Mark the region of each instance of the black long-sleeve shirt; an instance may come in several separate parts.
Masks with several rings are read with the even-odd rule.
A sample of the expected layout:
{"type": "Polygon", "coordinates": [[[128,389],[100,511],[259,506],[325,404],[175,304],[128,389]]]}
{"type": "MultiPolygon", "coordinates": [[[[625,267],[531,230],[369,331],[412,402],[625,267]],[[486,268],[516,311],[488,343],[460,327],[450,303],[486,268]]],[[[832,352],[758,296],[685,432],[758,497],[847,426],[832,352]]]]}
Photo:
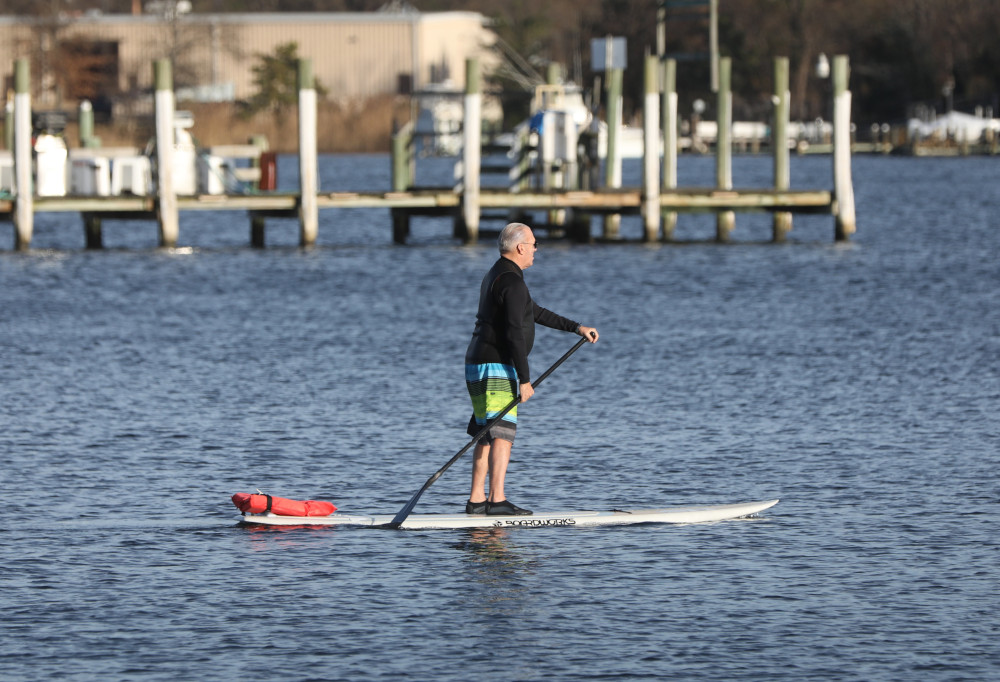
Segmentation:
{"type": "Polygon", "coordinates": [[[499,363],[513,365],[517,373],[519,383],[530,383],[528,356],[533,346],[535,322],[547,327],[563,331],[574,332],[579,328],[579,324],[539,306],[532,300],[519,266],[502,255],[486,275],[482,282],[475,329],[465,357],[466,364],[499,363]]]}

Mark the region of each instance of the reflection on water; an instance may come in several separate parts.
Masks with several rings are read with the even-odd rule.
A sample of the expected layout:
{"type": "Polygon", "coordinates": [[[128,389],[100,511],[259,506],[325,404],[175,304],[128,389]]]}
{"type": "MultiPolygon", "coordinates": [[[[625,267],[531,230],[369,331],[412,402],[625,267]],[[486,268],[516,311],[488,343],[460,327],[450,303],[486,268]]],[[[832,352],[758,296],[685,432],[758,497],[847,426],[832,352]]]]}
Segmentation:
{"type": "Polygon", "coordinates": [[[241,521],[236,524],[236,529],[249,539],[249,549],[255,552],[266,552],[286,550],[299,547],[309,546],[314,540],[321,539],[325,542],[329,542],[329,534],[337,530],[335,526],[321,526],[305,524],[296,525],[272,526],[246,523],[241,521]]]}
{"type": "Polygon", "coordinates": [[[471,561],[488,563],[508,559],[513,555],[513,543],[509,535],[509,530],[502,528],[471,528],[462,530],[464,538],[454,545],[458,549],[469,550],[471,561]]]}
{"type": "Polygon", "coordinates": [[[452,546],[464,552],[464,565],[471,569],[469,574],[479,589],[472,591],[475,608],[485,609],[487,615],[506,615],[522,612],[529,594],[530,579],[536,566],[536,559],[529,554],[526,548],[517,544],[506,528],[472,528],[462,530],[462,539],[452,546]]]}

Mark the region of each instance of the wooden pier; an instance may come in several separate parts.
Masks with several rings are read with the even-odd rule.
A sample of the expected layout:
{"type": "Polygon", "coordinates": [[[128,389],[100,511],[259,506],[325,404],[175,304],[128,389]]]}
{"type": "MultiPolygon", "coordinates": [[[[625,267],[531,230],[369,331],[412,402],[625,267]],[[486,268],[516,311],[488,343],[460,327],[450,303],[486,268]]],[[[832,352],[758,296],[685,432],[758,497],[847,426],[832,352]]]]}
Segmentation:
{"type": "MultiPolygon", "coordinates": [[[[155,63],[156,168],[155,187],[149,196],[35,196],[32,192],[30,89],[26,59],[15,64],[14,131],[14,197],[0,201],[0,218],[14,221],[15,249],[29,249],[35,212],[78,212],[83,219],[88,249],[102,247],[101,222],[112,219],[146,219],[158,222],[161,247],[176,246],[179,211],[245,210],[249,213],[251,245],[263,248],[265,220],[278,217],[299,219],[301,246],[316,243],[320,209],[373,208],[390,211],[394,242],[406,243],[411,216],[426,215],[452,218],[455,236],[467,242],[477,242],[483,212],[545,211],[566,217],[564,235],[578,242],[591,241],[591,216],[642,215],[645,241],[670,241],[678,213],[711,212],[717,215],[716,241],[728,241],[735,226],[735,212],[762,211],[774,214],[774,241],[783,241],[791,228],[791,213],[824,213],[835,217],[834,239],[845,240],[854,232],[854,206],[850,170],[850,97],[846,56],[834,59],[833,189],[790,190],[788,181],[787,100],[787,59],[775,60],[774,187],[737,188],[731,178],[731,145],[725,144],[731,107],[728,58],[720,60],[719,126],[721,143],[717,145],[717,187],[678,187],[676,163],[677,98],[673,88],[675,63],[651,57],[646,60],[646,117],[654,124],[644,126],[645,150],[642,188],[536,189],[521,181],[509,190],[480,187],[481,161],[479,67],[473,59],[467,63],[464,126],[463,177],[457,187],[417,188],[413,182],[415,158],[411,124],[394,134],[392,189],[382,192],[322,192],[317,190],[316,97],[309,60],[299,61],[299,188],[295,192],[177,195],[172,174],[174,101],[169,63],[164,59],[155,63]],[[660,120],[668,153],[660,157],[660,120]]],[[[616,237],[617,221],[605,220],[605,236],[616,237]]],[[[609,149],[608,165],[614,163],[613,149],[609,149]]]]}

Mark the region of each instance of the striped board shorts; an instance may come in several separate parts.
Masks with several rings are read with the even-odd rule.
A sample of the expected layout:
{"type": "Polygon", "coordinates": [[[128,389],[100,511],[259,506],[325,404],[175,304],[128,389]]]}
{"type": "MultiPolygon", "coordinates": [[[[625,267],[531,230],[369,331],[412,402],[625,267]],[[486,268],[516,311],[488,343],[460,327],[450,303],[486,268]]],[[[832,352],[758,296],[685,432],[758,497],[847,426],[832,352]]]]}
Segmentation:
{"type": "MultiPolygon", "coordinates": [[[[466,364],[465,369],[466,384],[473,404],[473,414],[467,430],[470,436],[474,436],[516,398],[518,383],[516,371],[513,366],[497,363],[485,363],[481,364],[466,364]]],[[[517,408],[516,405],[479,440],[480,444],[490,444],[494,438],[500,438],[513,443],[516,431],[517,408]]]]}

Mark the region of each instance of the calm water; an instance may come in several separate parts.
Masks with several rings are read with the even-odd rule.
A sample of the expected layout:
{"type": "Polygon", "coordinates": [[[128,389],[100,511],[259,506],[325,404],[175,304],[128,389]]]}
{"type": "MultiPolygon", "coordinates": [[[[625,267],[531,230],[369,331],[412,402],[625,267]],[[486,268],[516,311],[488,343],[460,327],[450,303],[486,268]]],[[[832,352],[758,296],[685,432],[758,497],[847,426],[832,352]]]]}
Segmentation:
{"type": "MultiPolygon", "coordinates": [[[[507,485],[512,500],[532,508],[659,506],[783,498],[759,519],[705,525],[491,532],[395,532],[345,528],[254,531],[239,527],[229,495],[258,488],[287,497],[330,499],[346,511],[393,513],[464,443],[468,409],[461,366],[482,274],[496,257],[493,246],[457,247],[445,221],[416,221],[413,247],[392,247],[388,216],[379,211],[323,212],[319,248],[301,252],[294,221],[274,221],[265,251],[250,250],[248,221],[241,214],[184,214],[178,250],[159,251],[151,223],[108,223],[103,252],[83,251],[83,231],[76,217],[39,215],[32,253],[11,253],[12,229],[0,227],[0,477],[6,515],[0,527],[0,677],[4,680],[362,679],[491,680],[583,679],[786,680],[981,680],[1000,675],[999,535],[1000,269],[1000,160],[857,158],[854,165],[860,230],[850,244],[833,245],[831,217],[797,217],[790,244],[770,246],[767,217],[739,215],[734,245],[714,245],[712,218],[682,216],[676,246],[543,244],[527,279],[541,304],[599,327],[603,336],[556,371],[525,409],[507,485]]],[[[322,187],[353,189],[388,186],[386,157],[323,158],[322,187]]],[[[468,457],[424,494],[418,512],[457,511],[467,496],[468,457]]],[[[830,186],[829,158],[795,158],[793,186],[830,186]]],[[[533,361],[536,375],[574,343],[571,336],[540,330],[533,361]]],[[[736,185],[767,185],[770,161],[742,156],[735,163],[736,185]]],[[[680,171],[686,184],[710,184],[712,160],[687,158],[680,171]]],[[[434,161],[423,181],[446,177],[451,168],[434,161]]],[[[642,229],[632,218],[622,232],[637,237],[642,229]]],[[[292,182],[293,164],[283,159],[284,183],[292,182]]]]}

